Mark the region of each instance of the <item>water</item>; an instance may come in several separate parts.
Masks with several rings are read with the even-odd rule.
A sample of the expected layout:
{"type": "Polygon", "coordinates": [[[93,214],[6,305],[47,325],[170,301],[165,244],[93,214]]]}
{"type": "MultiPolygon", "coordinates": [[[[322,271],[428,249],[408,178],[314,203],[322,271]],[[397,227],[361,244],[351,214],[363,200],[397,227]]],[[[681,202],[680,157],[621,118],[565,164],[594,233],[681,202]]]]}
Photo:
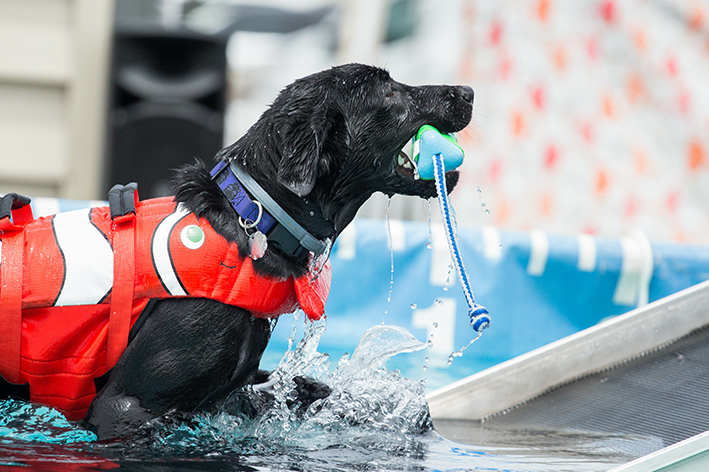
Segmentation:
{"type": "Polygon", "coordinates": [[[472,339],[469,343],[457,351],[452,352],[449,357],[447,362],[449,366],[450,365],[451,365],[456,357],[462,357],[464,351],[469,347],[482,336],[482,331],[481,331],[477,333],[476,337],[472,339]]]}
{"type": "Polygon", "coordinates": [[[387,302],[391,302],[394,280],[394,258],[393,241],[392,237],[390,220],[389,215],[391,201],[391,197],[389,195],[387,202],[386,213],[385,218],[387,230],[388,239],[388,243],[390,251],[391,263],[390,281],[387,302]]]}
{"type": "Polygon", "coordinates": [[[432,239],[432,212],[431,199],[427,199],[428,211],[428,230],[429,234],[428,241],[426,245],[426,246],[429,250],[433,248],[432,239]]]}
{"type": "Polygon", "coordinates": [[[90,433],[78,428],[52,409],[12,400],[0,401],[0,465],[28,466],[45,470],[99,470],[118,467],[129,470],[278,471],[472,471],[600,471],[633,458],[631,454],[600,457],[596,452],[599,441],[613,442],[614,438],[573,436],[573,442],[559,435],[550,438],[533,432],[517,432],[501,435],[498,442],[483,438],[476,447],[447,440],[436,432],[428,412],[423,382],[404,378],[396,371],[387,370],[384,363],[392,356],[421,350],[427,347],[403,328],[383,325],[373,327],[366,331],[351,357],[345,354],[331,370],[329,355],[317,351],[319,339],[325,329],[325,321],[306,322],[305,333],[294,349],[295,328],[287,350],[267,389],[248,388],[235,393],[219,412],[188,417],[163,417],[129,439],[100,442],[90,433]],[[295,402],[294,379],[298,375],[305,375],[327,384],[333,391],[327,398],[312,403],[307,409],[295,402]]]}

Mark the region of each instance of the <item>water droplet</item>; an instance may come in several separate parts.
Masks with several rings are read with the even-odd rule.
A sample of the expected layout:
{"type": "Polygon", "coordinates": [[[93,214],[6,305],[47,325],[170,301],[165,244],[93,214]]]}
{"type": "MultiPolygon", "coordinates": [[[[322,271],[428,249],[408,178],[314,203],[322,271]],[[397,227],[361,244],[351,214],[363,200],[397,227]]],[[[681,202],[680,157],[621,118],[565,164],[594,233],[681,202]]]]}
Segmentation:
{"type": "Polygon", "coordinates": [[[489,209],[487,209],[486,208],[485,213],[489,215],[491,213],[489,209]]]}
{"type": "Polygon", "coordinates": [[[432,249],[433,246],[431,242],[429,242],[431,241],[427,242],[426,246],[428,249],[432,249]]]}
{"type": "Polygon", "coordinates": [[[433,343],[432,340],[428,340],[426,343],[426,345],[428,348],[432,348],[433,347],[433,343]]]}
{"type": "Polygon", "coordinates": [[[438,326],[438,322],[434,322],[433,325],[434,328],[437,328],[438,326]]]}
{"type": "Polygon", "coordinates": [[[425,372],[428,368],[428,366],[424,365],[423,368],[423,369],[425,372]]]}
{"type": "Polygon", "coordinates": [[[429,357],[425,357],[425,361],[427,362],[431,359],[429,357]]]}
{"type": "Polygon", "coordinates": [[[478,194],[481,194],[482,192],[481,188],[478,186],[477,185],[477,190],[478,194]]]}
{"type": "Polygon", "coordinates": [[[417,304],[413,303],[410,306],[411,309],[413,310],[417,308],[417,304]]]}
{"type": "Polygon", "coordinates": [[[451,354],[448,359],[447,364],[450,365],[453,363],[453,357],[451,354]]]}
{"type": "Polygon", "coordinates": [[[314,211],[311,211],[310,214],[310,216],[314,216],[314,211]]]}
{"type": "Polygon", "coordinates": [[[440,305],[438,306],[442,306],[444,303],[444,301],[442,299],[438,298],[436,299],[435,300],[435,304],[440,305]]]}
{"type": "Polygon", "coordinates": [[[443,289],[444,291],[448,291],[448,286],[444,286],[443,289]]]}
{"type": "Polygon", "coordinates": [[[482,204],[481,202],[481,207],[485,208],[486,207],[486,203],[484,201],[482,204]]]}

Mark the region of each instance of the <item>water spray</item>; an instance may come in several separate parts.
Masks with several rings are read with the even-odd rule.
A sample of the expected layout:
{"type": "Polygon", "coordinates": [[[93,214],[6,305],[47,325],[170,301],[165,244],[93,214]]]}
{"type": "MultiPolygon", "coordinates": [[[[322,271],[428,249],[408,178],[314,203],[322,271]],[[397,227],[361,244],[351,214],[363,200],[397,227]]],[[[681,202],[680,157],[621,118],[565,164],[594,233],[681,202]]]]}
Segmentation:
{"type": "Polygon", "coordinates": [[[451,134],[443,134],[428,124],[419,129],[413,140],[413,148],[412,157],[417,167],[415,175],[424,180],[435,180],[439,203],[450,253],[469,309],[470,324],[475,331],[480,333],[489,326],[491,320],[487,309],[476,303],[469,283],[468,276],[459,251],[456,230],[452,216],[445,180],[445,172],[456,168],[462,164],[464,156],[463,150],[457,143],[455,136],[451,134]]]}

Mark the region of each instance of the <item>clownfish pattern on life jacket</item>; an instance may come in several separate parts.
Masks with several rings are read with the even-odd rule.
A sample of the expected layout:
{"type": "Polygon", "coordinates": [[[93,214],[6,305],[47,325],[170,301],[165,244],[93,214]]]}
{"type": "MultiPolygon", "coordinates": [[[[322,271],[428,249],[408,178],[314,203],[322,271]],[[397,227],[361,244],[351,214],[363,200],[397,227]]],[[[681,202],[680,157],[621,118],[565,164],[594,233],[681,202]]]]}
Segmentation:
{"type": "MultiPolygon", "coordinates": [[[[29,384],[30,400],[57,408],[73,421],[82,418],[96,393],[94,379],[103,375],[110,367],[107,357],[112,298],[114,293],[114,263],[122,264],[116,234],[122,230],[112,218],[109,207],[98,207],[34,219],[25,225],[23,230],[21,330],[19,373],[0,363],[0,374],[8,383],[29,384]]],[[[132,302],[125,330],[130,329],[150,300],[174,297],[208,298],[245,309],[258,317],[275,317],[301,308],[311,320],[321,318],[329,291],[331,276],[329,263],[313,282],[306,276],[300,278],[274,279],[255,274],[251,259],[240,257],[236,244],[226,241],[206,221],[183,209],[170,197],[136,202],[133,251],[132,302]]],[[[2,241],[6,235],[0,232],[0,260],[9,267],[2,241]]],[[[0,323],[4,323],[3,309],[0,305],[0,323]]],[[[0,356],[8,355],[0,345],[0,356]]]]}

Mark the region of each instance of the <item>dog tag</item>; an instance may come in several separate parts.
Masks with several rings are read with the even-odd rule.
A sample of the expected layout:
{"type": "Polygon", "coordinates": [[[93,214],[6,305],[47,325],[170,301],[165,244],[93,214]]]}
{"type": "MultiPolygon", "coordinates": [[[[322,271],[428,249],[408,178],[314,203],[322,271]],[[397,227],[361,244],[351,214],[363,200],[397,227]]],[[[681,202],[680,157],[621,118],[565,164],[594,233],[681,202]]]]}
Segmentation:
{"type": "Polygon", "coordinates": [[[268,247],[267,238],[262,232],[257,231],[249,236],[250,246],[250,257],[254,260],[260,259],[264,255],[267,248],[268,247]]]}

